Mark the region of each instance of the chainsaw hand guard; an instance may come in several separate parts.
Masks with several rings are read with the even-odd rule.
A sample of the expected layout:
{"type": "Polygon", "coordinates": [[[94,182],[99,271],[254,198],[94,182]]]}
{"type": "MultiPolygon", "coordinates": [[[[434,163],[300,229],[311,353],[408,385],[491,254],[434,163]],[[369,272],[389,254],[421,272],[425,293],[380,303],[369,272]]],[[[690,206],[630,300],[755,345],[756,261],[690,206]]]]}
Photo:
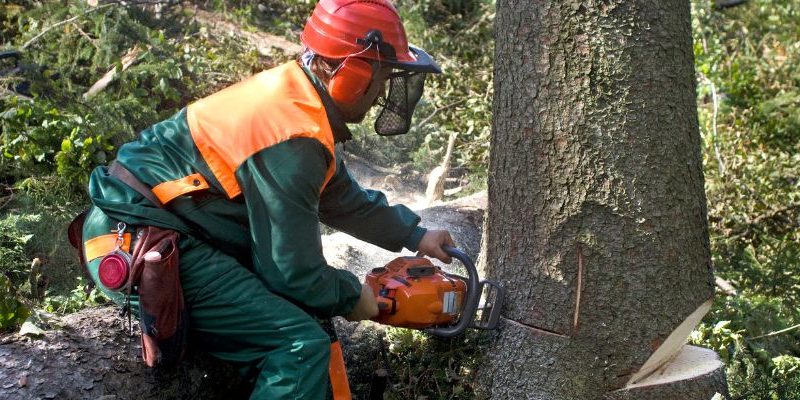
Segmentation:
{"type": "Polygon", "coordinates": [[[452,257],[457,259],[462,262],[468,271],[467,288],[467,297],[462,310],[461,316],[456,324],[445,327],[437,327],[425,329],[426,332],[439,337],[452,337],[462,334],[472,323],[477,309],[481,294],[481,283],[475,266],[471,259],[462,251],[452,247],[444,246],[443,250],[452,257]]]}
{"type": "Polygon", "coordinates": [[[372,288],[379,306],[379,315],[373,321],[392,326],[420,329],[438,337],[452,337],[463,333],[466,328],[493,329],[497,326],[504,297],[504,291],[497,283],[490,281],[480,281],[475,265],[466,254],[456,248],[442,247],[447,254],[461,261],[468,271],[468,278],[446,273],[423,257],[399,257],[383,267],[374,269],[366,276],[366,284],[372,288]],[[479,304],[483,297],[485,302],[479,304]]]}

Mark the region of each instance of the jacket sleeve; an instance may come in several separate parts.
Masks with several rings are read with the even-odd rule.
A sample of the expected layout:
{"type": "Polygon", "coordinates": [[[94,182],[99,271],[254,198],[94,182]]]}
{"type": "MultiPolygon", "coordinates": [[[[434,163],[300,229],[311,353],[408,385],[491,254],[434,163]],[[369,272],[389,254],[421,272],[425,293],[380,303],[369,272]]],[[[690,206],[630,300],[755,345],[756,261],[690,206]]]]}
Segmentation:
{"type": "Polygon", "coordinates": [[[404,247],[415,252],[419,242],[426,230],[418,226],[421,218],[405,206],[399,205],[389,206],[385,195],[378,191],[364,189],[352,178],[347,170],[343,161],[338,161],[337,171],[322,193],[319,210],[321,221],[327,225],[347,233],[353,236],[391,251],[399,251],[404,247]]]}
{"type": "Polygon", "coordinates": [[[252,239],[252,255],[254,272],[262,279],[270,290],[293,301],[317,316],[325,318],[349,313],[355,305],[360,295],[361,285],[357,277],[351,272],[334,268],[328,265],[322,253],[318,211],[320,192],[327,170],[330,154],[320,143],[312,139],[300,138],[288,140],[265,149],[252,156],[236,170],[236,174],[246,203],[252,239]]]}

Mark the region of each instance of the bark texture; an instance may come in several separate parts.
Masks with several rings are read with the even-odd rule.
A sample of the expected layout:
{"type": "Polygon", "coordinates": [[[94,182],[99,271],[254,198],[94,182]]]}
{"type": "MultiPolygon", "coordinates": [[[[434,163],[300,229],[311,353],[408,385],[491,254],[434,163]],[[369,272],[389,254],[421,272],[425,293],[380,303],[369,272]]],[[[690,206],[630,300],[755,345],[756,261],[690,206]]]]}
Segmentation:
{"type": "Polygon", "coordinates": [[[600,399],[605,393],[622,387],[679,324],[714,294],[706,217],[706,205],[695,101],[695,87],[689,1],[530,1],[502,0],[497,3],[492,150],[489,179],[489,199],[484,246],[485,269],[508,290],[502,332],[481,373],[487,396],[500,399],[600,399]]]}

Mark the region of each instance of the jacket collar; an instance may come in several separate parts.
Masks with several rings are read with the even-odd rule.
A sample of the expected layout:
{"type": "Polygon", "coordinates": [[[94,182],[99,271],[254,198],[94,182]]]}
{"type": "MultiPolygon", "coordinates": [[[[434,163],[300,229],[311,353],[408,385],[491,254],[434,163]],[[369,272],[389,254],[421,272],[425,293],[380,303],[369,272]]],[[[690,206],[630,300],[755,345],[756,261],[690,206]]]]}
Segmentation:
{"type": "Polygon", "coordinates": [[[308,69],[304,66],[301,65],[301,67],[319,95],[325,109],[327,117],[333,133],[335,143],[343,143],[351,139],[352,139],[352,133],[343,120],[338,109],[338,108],[329,94],[317,77],[308,69]]]}

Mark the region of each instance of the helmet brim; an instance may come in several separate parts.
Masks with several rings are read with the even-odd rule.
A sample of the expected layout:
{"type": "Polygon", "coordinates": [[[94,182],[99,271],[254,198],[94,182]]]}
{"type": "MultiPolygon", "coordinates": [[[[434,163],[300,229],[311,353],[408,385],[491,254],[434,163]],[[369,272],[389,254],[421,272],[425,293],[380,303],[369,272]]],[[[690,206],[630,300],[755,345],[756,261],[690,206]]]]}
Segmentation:
{"type": "Polygon", "coordinates": [[[396,68],[412,72],[433,73],[437,74],[442,72],[440,68],[429,54],[422,49],[411,45],[409,45],[409,58],[413,59],[413,61],[393,61],[384,59],[380,62],[389,64],[396,68]]]}

